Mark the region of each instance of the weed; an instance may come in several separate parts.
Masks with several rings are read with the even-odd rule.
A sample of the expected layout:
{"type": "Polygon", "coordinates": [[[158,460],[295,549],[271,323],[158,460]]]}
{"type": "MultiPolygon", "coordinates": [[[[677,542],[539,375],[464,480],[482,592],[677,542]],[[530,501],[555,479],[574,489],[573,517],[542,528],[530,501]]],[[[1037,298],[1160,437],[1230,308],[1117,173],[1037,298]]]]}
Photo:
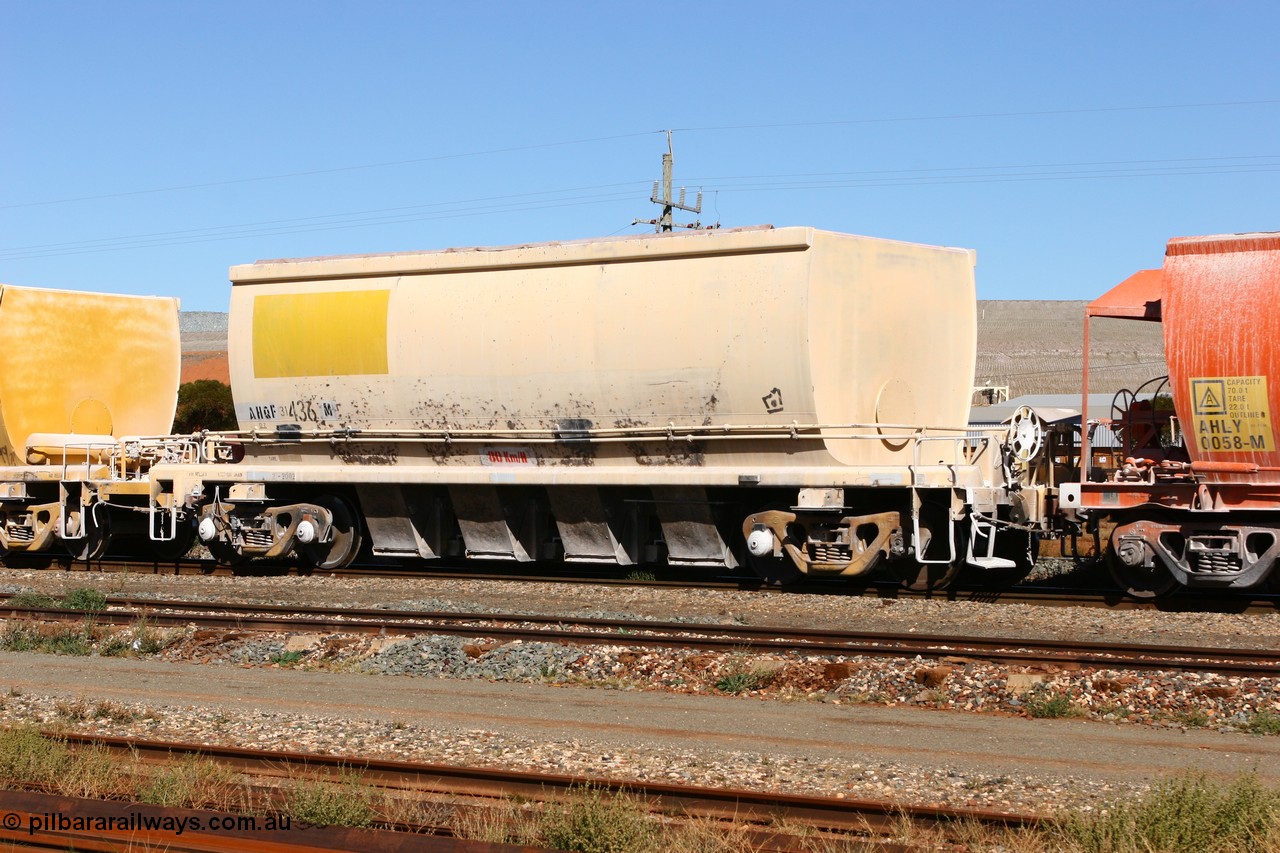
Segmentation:
{"type": "Polygon", "coordinates": [[[1280,794],[1263,786],[1254,774],[1247,774],[1226,785],[1211,782],[1202,776],[1183,777],[1158,784],[1144,799],[1134,803],[1120,801],[1105,813],[1089,814],[1074,813],[1058,821],[1051,829],[1069,849],[1090,853],[1145,853],[1150,850],[1166,853],[1231,853],[1235,851],[1276,849],[1267,843],[1280,840],[1280,794]]]}
{"type": "Polygon", "coordinates": [[[656,846],[665,853],[737,853],[761,849],[753,841],[752,836],[754,828],[745,824],[730,824],[711,818],[692,818],[661,828],[661,837],[656,846]]]}
{"type": "Polygon", "coordinates": [[[598,787],[588,785],[574,790],[573,797],[560,808],[544,811],[541,825],[543,842],[553,848],[584,853],[635,853],[656,848],[659,836],[659,827],[644,805],[623,794],[612,794],[598,787]]]}
{"type": "Polygon", "coordinates": [[[77,588],[66,593],[59,604],[66,609],[90,612],[98,612],[106,609],[107,603],[105,594],[93,588],[77,588]]]}
{"type": "Polygon", "coordinates": [[[59,717],[65,720],[76,722],[88,720],[93,716],[92,709],[87,701],[79,699],[77,700],[59,700],[55,702],[54,710],[59,717]]]}
{"type": "Polygon", "coordinates": [[[69,751],[67,766],[54,782],[53,787],[62,796],[99,799],[120,796],[133,796],[135,776],[133,765],[122,765],[121,760],[104,748],[82,748],[69,751]]]}
{"type": "Polygon", "coordinates": [[[381,816],[380,824],[392,827],[427,827],[439,829],[450,825],[455,810],[451,804],[435,800],[425,800],[413,795],[399,795],[389,792],[383,792],[376,805],[376,811],[381,816]]]}
{"type": "Polygon", "coordinates": [[[346,826],[367,827],[374,823],[375,818],[373,789],[363,784],[358,774],[344,772],[338,785],[319,782],[302,782],[292,789],[287,796],[285,810],[294,819],[310,825],[323,826],[346,826]]]}
{"type": "Polygon", "coordinates": [[[283,667],[288,667],[296,665],[305,657],[305,652],[301,651],[285,651],[270,655],[270,662],[283,667]]]}
{"type": "Polygon", "coordinates": [[[38,650],[56,654],[61,654],[77,656],[88,656],[92,650],[92,630],[87,628],[63,628],[43,640],[38,650]]]}
{"type": "Polygon", "coordinates": [[[30,609],[47,609],[59,607],[59,601],[53,596],[31,590],[25,590],[11,596],[8,600],[8,604],[11,608],[30,609]]]}
{"type": "Polygon", "coordinates": [[[1126,712],[1126,708],[1123,704],[1112,702],[1096,705],[1094,711],[1101,719],[1112,719],[1124,716],[1126,712]]]}
{"type": "Polygon", "coordinates": [[[1202,709],[1194,709],[1175,715],[1175,719],[1183,725],[1192,728],[1200,728],[1208,726],[1212,721],[1211,717],[1202,709]]]}
{"type": "Polygon", "coordinates": [[[35,649],[39,645],[40,639],[38,633],[33,626],[17,623],[9,623],[0,635],[0,648],[9,651],[29,651],[35,649]]]}
{"type": "Polygon", "coordinates": [[[500,844],[512,844],[535,845],[541,840],[538,822],[540,815],[530,807],[512,800],[504,800],[494,806],[476,806],[455,810],[449,822],[449,829],[456,837],[500,844]]]}
{"type": "Polygon", "coordinates": [[[114,722],[131,722],[141,718],[138,713],[119,703],[108,700],[100,700],[92,704],[82,698],[75,700],[57,700],[54,707],[58,716],[68,721],[107,720],[114,722]]]}
{"type": "Polygon", "coordinates": [[[134,623],[132,630],[133,638],[132,647],[134,651],[140,655],[148,655],[157,653],[165,648],[170,643],[170,638],[157,631],[143,618],[134,623]]]}
{"type": "Polygon", "coordinates": [[[235,794],[238,778],[235,772],[202,756],[189,756],[162,766],[148,778],[145,784],[141,786],[137,796],[140,801],[164,807],[197,807],[213,805],[224,805],[235,800],[235,794]]]}
{"type": "Polygon", "coordinates": [[[966,790],[983,790],[998,787],[1003,781],[1003,777],[997,777],[972,776],[965,779],[963,786],[966,790]]]}
{"type": "Polygon", "coordinates": [[[1038,718],[1058,718],[1083,716],[1085,711],[1072,703],[1069,695],[1055,692],[1044,686],[1038,686],[1022,696],[1023,705],[1031,717],[1038,718]]]}
{"type": "Polygon", "coordinates": [[[750,665],[750,657],[743,654],[737,654],[729,662],[724,675],[715,682],[715,687],[722,692],[736,694],[762,688],[768,685],[776,674],[776,670],[768,670],[750,665]]]}
{"type": "Polygon", "coordinates": [[[656,576],[653,572],[645,570],[632,570],[626,574],[625,579],[629,581],[642,582],[652,582],[656,580],[656,576]]]}
{"type": "Polygon", "coordinates": [[[58,607],[58,600],[46,593],[39,593],[34,589],[25,589],[9,598],[9,606],[27,608],[27,610],[49,610],[53,607],[58,607]]]}
{"type": "Polygon", "coordinates": [[[133,641],[125,632],[115,632],[100,641],[98,645],[98,651],[101,656],[108,657],[129,657],[133,650],[133,641]]]}
{"type": "Polygon", "coordinates": [[[746,670],[738,670],[722,676],[715,684],[716,689],[726,693],[736,694],[756,689],[760,686],[760,678],[756,673],[746,670]]]}
{"type": "Polygon", "coordinates": [[[635,682],[626,676],[608,675],[600,677],[589,677],[581,675],[573,675],[557,682],[594,689],[615,690],[630,690],[635,688],[635,682]]]}
{"type": "Polygon", "coordinates": [[[92,716],[96,719],[105,719],[117,723],[132,722],[140,718],[139,714],[126,706],[109,700],[99,700],[92,709],[92,716]]]}
{"type": "Polygon", "coordinates": [[[157,653],[168,645],[169,638],[152,628],[145,619],[140,619],[127,631],[114,632],[99,641],[97,647],[99,655],[106,657],[132,657],[157,653]]]}
{"type": "Polygon", "coordinates": [[[91,612],[105,610],[107,605],[106,597],[102,592],[91,588],[78,588],[69,591],[60,598],[32,590],[25,590],[10,597],[8,603],[10,607],[24,609],[50,609],[55,608],[91,612]]]}
{"type": "Polygon", "coordinates": [[[10,623],[0,635],[0,649],[11,651],[35,651],[82,656],[90,654],[92,650],[92,629],[88,627],[45,626],[15,623],[10,623]]]}
{"type": "Polygon", "coordinates": [[[1251,733],[1263,735],[1280,735],[1280,714],[1264,709],[1256,713],[1248,722],[1247,729],[1251,733]]]}
{"type": "Polygon", "coordinates": [[[42,736],[38,730],[28,725],[0,730],[0,779],[9,787],[27,783],[39,785],[49,785],[66,774],[71,761],[70,752],[63,741],[42,736]]]}
{"type": "Polygon", "coordinates": [[[996,828],[972,819],[961,819],[947,825],[944,839],[936,839],[932,846],[919,845],[916,849],[952,849],[959,851],[996,851],[1003,853],[1075,853],[1060,847],[1049,848],[1042,841],[1044,835],[1038,829],[1024,828],[996,828]]]}

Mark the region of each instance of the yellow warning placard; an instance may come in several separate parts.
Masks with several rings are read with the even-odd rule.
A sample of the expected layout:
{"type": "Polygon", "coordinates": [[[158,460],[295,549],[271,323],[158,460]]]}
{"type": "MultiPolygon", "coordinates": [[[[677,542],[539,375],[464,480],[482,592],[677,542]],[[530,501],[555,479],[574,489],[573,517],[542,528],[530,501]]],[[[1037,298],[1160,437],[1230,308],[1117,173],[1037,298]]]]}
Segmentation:
{"type": "Polygon", "coordinates": [[[1249,376],[1245,377],[1210,377],[1190,379],[1192,414],[1191,432],[1199,450],[1203,452],[1236,452],[1273,451],[1275,447],[1266,376],[1249,376]]]}

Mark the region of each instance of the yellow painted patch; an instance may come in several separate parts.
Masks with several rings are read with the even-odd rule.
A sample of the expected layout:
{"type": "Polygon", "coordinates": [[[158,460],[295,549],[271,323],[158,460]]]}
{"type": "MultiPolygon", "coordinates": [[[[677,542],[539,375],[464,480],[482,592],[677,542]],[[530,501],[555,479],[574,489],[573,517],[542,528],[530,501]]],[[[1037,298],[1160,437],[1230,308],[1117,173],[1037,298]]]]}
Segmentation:
{"type": "Polygon", "coordinates": [[[1266,376],[1245,377],[1206,377],[1189,379],[1192,404],[1192,430],[1198,448],[1203,452],[1236,452],[1273,451],[1275,447],[1266,376]]]}
{"type": "Polygon", "coordinates": [[[390,290],[368,290],[267,295],[255,296],[253,312],[253,348],[255,377],[262,378],[388,374],[387,327],[390,290]]]}

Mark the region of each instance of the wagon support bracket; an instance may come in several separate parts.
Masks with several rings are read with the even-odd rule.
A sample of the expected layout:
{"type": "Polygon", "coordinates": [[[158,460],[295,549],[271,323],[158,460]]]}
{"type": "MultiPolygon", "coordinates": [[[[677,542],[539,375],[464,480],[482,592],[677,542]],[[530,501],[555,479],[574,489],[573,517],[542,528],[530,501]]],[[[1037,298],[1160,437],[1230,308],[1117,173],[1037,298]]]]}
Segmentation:
{"type": "Polygon", "coordinates": [[[757,534],[754,541],[772,545],[775,556],[787,556],[802,573],[819,575],[857,576],[868,572],[883,558],[901,556],[904,552],[901,516],[897,511],[833,518],[829,512],[769,510],[747,516],[743,524],[743,534],[751,546],[753,534],[757,534]],[[771,539],[760,537],[760,532],[767,532],[771,539]]]}

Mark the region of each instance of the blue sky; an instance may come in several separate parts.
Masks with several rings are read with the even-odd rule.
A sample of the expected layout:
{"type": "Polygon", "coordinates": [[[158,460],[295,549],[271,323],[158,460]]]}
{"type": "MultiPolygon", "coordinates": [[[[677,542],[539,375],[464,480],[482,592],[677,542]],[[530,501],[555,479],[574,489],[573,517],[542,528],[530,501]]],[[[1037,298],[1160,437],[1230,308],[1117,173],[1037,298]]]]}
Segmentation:
{"type": "Polygon", "coordinates": [[[977,249],[981,298],[1087,299],[1141,268],[1159,266],[1169,236],[1279,229],[1280,165],[1280,5],[1272,3],[594,3],[80,2],[0,0],[0,283],[180,296],[186,310],[227,310],[227,267],[264,258],[491,245],[643,232],[630,221],[655,215],[647,200],[666,143],[662,130],[675,129],[676,183],[704,191],[704,223],[797,225],[977,249]]]}

